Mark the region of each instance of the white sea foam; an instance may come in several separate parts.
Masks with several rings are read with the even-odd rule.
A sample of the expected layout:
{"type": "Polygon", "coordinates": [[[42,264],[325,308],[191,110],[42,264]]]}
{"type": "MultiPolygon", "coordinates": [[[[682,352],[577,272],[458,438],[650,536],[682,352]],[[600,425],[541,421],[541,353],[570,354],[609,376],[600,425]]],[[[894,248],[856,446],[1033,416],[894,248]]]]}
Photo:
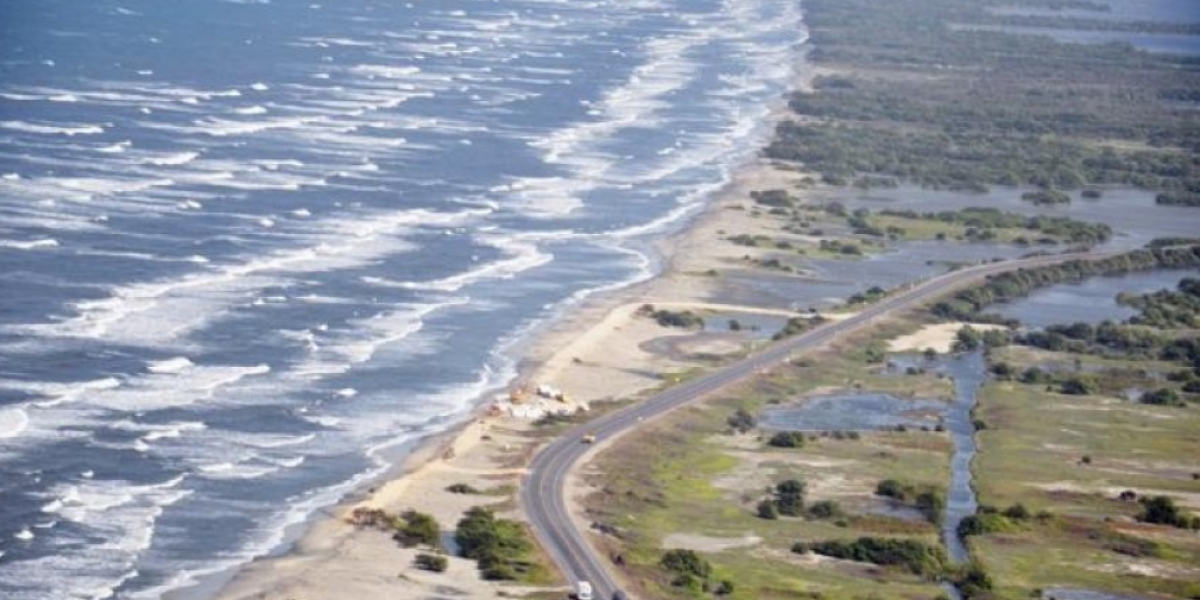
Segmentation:
{"type": "Polygon", "coordinates": [[[156,157],[148,158],[145,163],[149,164],[163,166],[175,166],[187,164],[200,156],[199,152],[182,152],[156,157]]]}
{"type": "Polygon", "coordinates": [[[6,240],[0,239],[0,248],[9,248],[21,250],[27,250],[48,249],[57,248],[60,244],[56,239],[43,239],[27,241],[6,240]]]}
{"type": "Polygon", "coordinates": [[[117,587],[138,574],[134,565],[141,553],[149,547],[155,531],[155,524],[165,508],[188,496],[189,490],[179,488],[185,476],[179,476],[158,484],[138,484],[121,480],[88,480],[74,484],[62,484],[50,489],[47,496],[54,499],[43,507],[44,511],[75,523],[71,531],[56,529],[54,541],[59,547],[54,553],[22,561],[20,569],[5,571],[5,584],[23,592],[22,598],[42,597],[91,599],[110,598],[117,587]],[[97,555],[104,557],[103,561],[94,560],[97,555]]]}
{"type": "MultiPolygon", "coordinates": [[[[48,399],[36,401],[32,405],[39,408],[50,408],[62,404],[84,400],[93,394],[117,388],[121,385],[121,381],[114,377],[107,377],[101,379],[70,383],[26,383],[19,386],[15,385],[11,388],[35,393],[48,399]]],[[[5,385],[0,381],[0,386],[5,385]]]]}
{"type": "Polygon", "coordinates": [[[331,416],[305,416],[304,419],[314,424],[327,428],[336,428],[342,423],[342,419],[331,416]]]}
{"type": "Polygon", "coordinates": [[[237,114],[245,116],[249,116],[266,114],[269,110],[267,108],[261,105],[253,105],[253,106],[238,108],[233,111],[237,114]]]}
{"type": "Polygon", "coordinates": [[[266,365],[249,366],[190,366],[178,370],[152,374],[128,379],[121,387],[91,393],[84,399],[89,407],[126,411],[145,411],[180,407],[212,400],[220,389],[237,384],[249,378],[270,373],[270,367],[266,365]]]}
{"type": "Polygon", "coordinates": [[[248,434],[233,438],[236,442],[246,446],[265,449],[296,446],[306,444],[316,439],[317,433],[311,433],[300,435],[274,434],[259,434],[248,434]]]}
{"type": "Polygon", "coordinates": [[[126,140],[121,142],[97,148],[97,151],[104,153],[123,153],[132,145],[131,141],[126,140]]]}
{"type": "Polygon", "coordinates": [[[236,480],[257,479],[281,470],[280,466],[273,465],[220,463],[215,465],[200,468],[201,474],[205,479],[224,480],[236,480]]]}
{"type": "Polygon", "coordinates": [[[12,438],[21,434],[27,427],[29,423],[29,418],[27,412],[20,408],[5,408],[0,410],[0,439],[7,438],[12,438]]]}
{"type": "Polygon", "coordinates": [[[468,223],[492,210],[487,208],[471,208],[454,213],[418,210],[376,215],[365,215],[361,218],[330,221],[321,224],[324,232],[310,247],[284,251],[243,263],[225,265],[215,270],[157,283],[139,284],[114,290],[111,298],[77,303],[79,316],[56,323],[23,326],[16,329],[66,337],[102,337],[147,343],[159,342],[182,335],[204,324],[215,311],[243,298],[245,292],[273,284],[272,274],[316,272],[359,265],[379,257],[407,251],[410,246],[395,236],[416,226],[442,227],[468,223]],[[174,323],[174,327],[164,327],[164,323],[174,323]]]}
{"type": "Polygon", "coordinates": [[[0,128],[26,133],[69,136],[84,135],[94,135],[104,133],[107,124],[54,124],[34,123],[23,121],[0,121],[0,128]]]}
{"type": "Polygon", "coordinates": [[[180,373],[196,366],[192,361],[185,357],[175,357],[173,358],[156,361],[150,361],[147,365],[147,371],[160,374],[167,373],[180,373]]]}
{"type": "Polygon", "coordinates": [[[338,390],[333,394],[342,398],[351,398],[357,395],[358,391],[353,388],[343,388],[338,390]]]}
{"type": "Polygon", "coordinates": [[[423,329],[426,317],[437,311],[468,304],[469,298],[457,297],[381,313],[366,318],[349,321],[347,331],[327,332],[319,349],[311,353],[307,360],[294,369],[289,375],[304,379],[316,376],[344,373],[354,366],[371,361],[380,350],[391,345],[401,343],[414,344],[414,336],[423,329]]]}
{"type": "Polygon", "coordinates": [[[34,539],[35,535],[28,526],[14,534],[14,538],[18,540],[27,542],[34,539]]]}
{"type": "Polygon", "coordinates": [[[537,246],[513,236],[490,236],[478,240],[501,250],[506,258],[485,264],[475,269],[441,279],[422,282],[403,281],[397,282],[377,277],[363,277],[364,282],[375,285],[408,289],[424,289],[448,292],[455,292],[467,286],[480,281],[512,278],[521,273],[547,264],[553,260],[553,255],[543,251],[537,246]]]}

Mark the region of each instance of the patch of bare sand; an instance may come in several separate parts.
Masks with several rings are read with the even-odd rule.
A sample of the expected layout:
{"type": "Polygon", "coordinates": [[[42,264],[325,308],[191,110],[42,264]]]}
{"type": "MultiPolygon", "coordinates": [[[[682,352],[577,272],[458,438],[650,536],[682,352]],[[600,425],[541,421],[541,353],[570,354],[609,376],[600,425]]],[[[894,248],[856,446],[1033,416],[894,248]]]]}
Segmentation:
{"type": "Polygon", "coordinates": [[[1106,497],[1117,498],[1124,490],[1132,490],[1140,496],[1156,496],[1161,495],[1171,497],[1180,505],[1193,510],[1200,510],[1200,493],[1194,492],[1185,492],[1133,486],[1115,486],[1102,482],[1057,481],[1045,483],[1033,483],[1028,485],[1036,488],[1051,492],[1063,492],[1100,495],[1106,497]]]}
{"type": "Polygon", "coordinates": [[[749,534],[739,537],[716,537],[678,532],[666,536],[662,541],[661,547],[669,549],[686,549],[700,552],[713,553],[731,549],[750,547],[757,545],[762,542],[762,538],[749,534]]]}
{"type": "Polygon", "coordinates": [[[808,495],[814,499],[844,498],[851,496],[871,495],[875,485],[867,480],[847,477],[845,473],[856,461],[845,459],[831,459],[790,451],[764,448],[762,441],[750,436],[714,436],[708,440],[723,446],[726,454],[739,460],[737,466],[711,481],[714,487],[739,495],[751,490],[762,490],[777,483],[779,468],[783,466],[799,467],[808,486],[808,495]]]}
{"type": "MultiPolygon", "coordinates": [[[[959,322],[951,322],[928,325],[913,333],[901,336],[889,341],[889,350],[894,352],[921,351],[931,348],[940,353],[947,353],[951,351],[958,332],[967,323],[959,322]]],[[[971,324],[972,328],[981,331],[1000,329],[1005,329],[1001,325],[978,324],[971,324]]]]}
{"type": "Polygon", "coordinates": [[[1200,579],[1200,568],[1186,566],[1178,563],[1152,559],[1131,557],[1122,559],[1120,563],[1107,563],[1099,565],[1091,565],[1084,567],[1090,570],[1121,575],[1134,575],[1148,577],[1165,578],[1196,581],[1200,579]]]}

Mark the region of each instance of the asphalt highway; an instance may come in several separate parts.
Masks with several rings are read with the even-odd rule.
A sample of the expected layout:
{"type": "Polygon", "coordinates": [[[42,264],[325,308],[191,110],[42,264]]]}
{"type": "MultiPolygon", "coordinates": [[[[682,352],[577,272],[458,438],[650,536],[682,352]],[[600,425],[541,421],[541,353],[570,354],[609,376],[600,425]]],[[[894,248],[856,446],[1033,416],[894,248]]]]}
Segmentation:
{"type": "Polygon", "coordinates": [[[831,322],[799,335],[774,343],[736,363],[672,387],[644,401],[605,415],[562,434],[540,452],[534,459],[521,489],[520,498],[536,536],[564,575],[575,585],[579,581],[590,581],[596,600],[609,600],[620,587],[617,579],[609,570],[611,560],[598,554],[585,538],[586,524],[574,523],[566,506],[564,487],[569,473],[594,446],[582,442],[586,435],[593,434],[601,441],[614,438],[657,416],[777,365],[800,353],[812,350],[839,337],[870,325],[875,320],[934,299],[958,286],[1006,271],[1065,262],[1070,260],[1103,258],[1115,253],[1079,253],[1037,257],[978,265],[950,272],[909,286],[845,319],[831,322]]]}

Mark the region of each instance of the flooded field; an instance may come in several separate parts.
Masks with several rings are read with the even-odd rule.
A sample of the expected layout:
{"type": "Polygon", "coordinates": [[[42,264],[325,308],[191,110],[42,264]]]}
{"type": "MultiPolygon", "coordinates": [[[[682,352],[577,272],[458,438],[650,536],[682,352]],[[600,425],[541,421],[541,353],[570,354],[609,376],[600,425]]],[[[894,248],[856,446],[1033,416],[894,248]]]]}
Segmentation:
{"type": "Polygon", "coordinates": [[[853,393],[822,396],[806,400],[796,405],[768,410],[760,420],[760,427],[768,430],[835,431],[888,430],[900,427],[931,428],[941,424],[950,435],[954,447],[942,533],[949,557],[957,563],[969,559],[968,550],[957,534],[958,524],[967,516],[974,514],[977,504],[971,481],[971,462],[977,450],[971,413],[977,399],[979,389],[986,376],[982,353],[976,352],[931,360],[908,355],[897,356],[892,360],[896,364],[923,365],[926,369],[953,378],[956,397],[950,402],[928,399],[909,399],[878,393],[853,393]]]}

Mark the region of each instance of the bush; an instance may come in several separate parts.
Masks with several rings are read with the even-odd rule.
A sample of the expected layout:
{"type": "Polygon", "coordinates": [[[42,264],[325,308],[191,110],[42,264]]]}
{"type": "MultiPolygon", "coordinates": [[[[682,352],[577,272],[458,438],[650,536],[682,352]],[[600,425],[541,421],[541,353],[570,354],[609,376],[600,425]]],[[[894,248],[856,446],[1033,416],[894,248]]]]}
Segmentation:
{"type": "Polygon", "coordinates": [[[690,329],[699,329],[704,327],[704,319],[691,311],[675,311],[655,309],[653,305],[647,304],[639,307],[639,314],[653,318],[660,326],[690,329]]]}
{"type": "Polygon", "coordinates": [[[722,580],[718,585],[714,591],[714,594],[720,596],[732,594],[735,588],[733,582],[729,580],[722,580]]]}
{"type": "Polygon", "coordinates": [[[1155,391],[1142,394],[1140,401],[1142,404],[1162,406],[1185,406],[1184,402],[1174,390],[1169,388],[1162,388],[1155,391]]]}
{"type": "Polygon", "coordinates": [[[674,573],[693,576],[701,580],[706,580],[711,574],[711,565],[694,551],[686,549],[673,549],[665,552],[660,559],[660,566],[674,573]]]}
{"type": "Polygon", "coordinates": [[[775,490],[775,507],[779,514],[790,516],[803,516],[804,498],[806,491],[806,482],[796,479],[790,479],[777,484],[775,490]]]}
{"type": "Polygon", "coordinates": [[[755,428],[757,424],[757,418],[743,408],[738,408],[727,420],[727,424],[736,431],[743,434],[755,428]]]}
{"type": "Polygon", "coordinates": [[[774,501],[770,499],[763,499],[757,506],[756,512],[758,517],[767,520],[774,520],[778,519],[778,512],[776,509],[774,501]]]}
{"type": "Polygon", "coordinates": [[[1200,528],[1200,519],[1193,518],[1182,512],[1171,497],[1159,495],[1149,498],[1145,497],[1138,499],[1143,509],[1137,516],[1138,520],[1146,523],[1161,524],[1182,528],[1200,528]]]}
{"type": "Polygon", "coordinates": [[[940,492],[933,490],[927,490],[919,493],[914,500],[914,505],[929,522],[936,524],[941,522],[942,517],[945,506],[945,500],[943,496],[940,492]]]}
{"type": "Polygon", "coordinates": [[[941,548],[927,545],[915,540],[866,537],[861,537],[852,542],[836,540],[808,544],[798,543],[793,546],[792,551],[799,553],[811,552],[835,558],[865,562],[883,566],[900,566],[917,575],[932,577],[939,575],[946,565],[946,557],[941,548]]]}
{"type": "Polygon", "coordinates": [[[985,572],[981,564],[973,561],[951,578],[959,589],[964,599],[976,598],[985,595],[993,589],[993,582],[989,575],[985,572]]]}
{"type": "Polygon", "coordinates": [[[463,494],[478,494],[480,491],[466,483],[457,483],[449,486],[445,489],[450,493],[463,494]]]}
{"type": "Polygon", "coordinates": [[[490,580],[517,580],[522,573],[530,570],[531,564],[525,557],[533,548],[522,525],[515,521],[496,518],[492,510],[473,506],[459,522],[454,536],[463,557],[475,559],[484,578],[490,580]]]}
{"type": "Polygon", "coordinates": [[[395,523],[396,532],[392,537],[403,546],[407,548],[423,545],[437,549],[441,549],[440,533],[441,529],[436,520],[430,515],[411,510],[402,513],[395,523]]]}
{"type": "Polygon", "coordinates": [[[1063,382],[1060,387],[1060,393],[1068,395],[1086,395],[1095,393],[1095,389],[1094,384],[1078,377],[1071,377],[1063,382]]]}
{"type": "Polygon", "coordinates": [[[419,569],[435,572],[443,572],[447,570],[448,566],[448,560],[445,556],[422,553],[417,555],[414,561],[415,566],[419,569]]]}
{"type": "Polygon", "coordinates": [[[905,501],[907,498],[907,487],[903,485],[898,481],[894,479],[885,479],[878,483],[876,489],[875,494],[881,496],[893,498],[900,501],[905,501]]]}
{"type": "Polygon", "coordinates": [[[1040,205],[1055,204],[1065,204],[1070,203],[1071,199],[1067,194],[1057,190],[1041,190],[1037,191],[1023,193],[1021,199],[1040,205]]]}
{"type": "Polygon", "coordinates": [[[781,431],[773,435],[767,443],[771,446],[781,448],[802,448],[805,444],[805,433],[797,431],[781,431]]]}
{"type": "Polygon", "coordinates": [[[832,501],[824,500],[812,504],[808,509],[808,515],[814,519],[829,519],[838,518],[844,516],[844,512],[838,503],[832,501]]]}

